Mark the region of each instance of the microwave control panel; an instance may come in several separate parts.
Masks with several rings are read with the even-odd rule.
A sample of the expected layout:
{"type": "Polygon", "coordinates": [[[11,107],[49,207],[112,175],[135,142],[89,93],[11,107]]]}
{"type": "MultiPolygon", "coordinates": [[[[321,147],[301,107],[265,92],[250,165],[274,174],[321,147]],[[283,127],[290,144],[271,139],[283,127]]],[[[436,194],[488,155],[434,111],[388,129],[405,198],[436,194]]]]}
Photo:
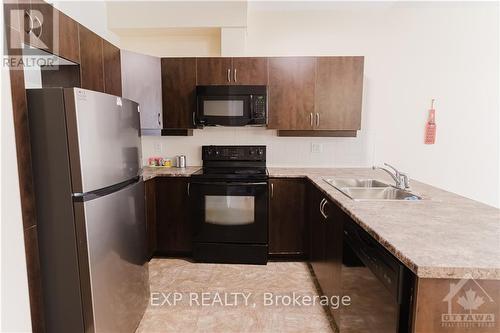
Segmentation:
{"type": "Polygon", "coordinates": [[[266,100],[265,96],[261,95],[258,95],[254,97],[254,107],[252,117],[255,119],[265,119],[266,117],[266,100]]]}

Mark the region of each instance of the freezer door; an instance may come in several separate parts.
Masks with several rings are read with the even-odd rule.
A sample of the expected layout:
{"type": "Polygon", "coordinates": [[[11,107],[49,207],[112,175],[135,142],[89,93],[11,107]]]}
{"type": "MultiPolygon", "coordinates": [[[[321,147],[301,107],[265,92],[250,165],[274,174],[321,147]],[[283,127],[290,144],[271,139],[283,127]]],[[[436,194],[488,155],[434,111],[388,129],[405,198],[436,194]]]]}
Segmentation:
{"type": "Polygon", "coordinates": [[[134,332],[138,325],[147,305],[149,294],[148,274],[146,260],[146,233],[144,203],[144,183],[140,181],[118,191],[90,201],[83,202],[83,209],[85,218],[90,277],[92,303],[95,332],[134,332]]]}
{"type": "Polygon", "coordinates": [[[99,189],[125,181],[139,175],[141,163],[140,120],[138,104],[129,100],[106,94],[78,88],[65,89],[66,112],[68,124],[68,135],[73,183],[73,192],[82,193],[99,189]]]}

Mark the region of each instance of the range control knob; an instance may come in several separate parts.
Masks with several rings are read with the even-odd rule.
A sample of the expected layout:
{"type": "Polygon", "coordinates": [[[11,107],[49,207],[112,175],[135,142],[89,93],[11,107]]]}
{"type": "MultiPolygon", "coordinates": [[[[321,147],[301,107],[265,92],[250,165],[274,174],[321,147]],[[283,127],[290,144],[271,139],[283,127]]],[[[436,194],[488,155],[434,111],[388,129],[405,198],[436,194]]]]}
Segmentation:
{"type": "Polygon", "coordinates": [[[263,155],[263,150],[261,149],[258,150],[258,155],[263,155]]]}

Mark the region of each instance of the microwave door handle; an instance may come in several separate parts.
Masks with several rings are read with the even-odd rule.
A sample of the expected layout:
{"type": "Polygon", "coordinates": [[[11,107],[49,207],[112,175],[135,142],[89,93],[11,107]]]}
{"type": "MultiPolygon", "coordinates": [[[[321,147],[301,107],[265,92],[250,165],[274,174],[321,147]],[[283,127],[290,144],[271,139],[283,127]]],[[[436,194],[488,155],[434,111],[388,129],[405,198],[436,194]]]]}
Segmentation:
{"type": "Polygon", "coordinates": [[[251,93],[250,98],[250,117],[248,118],[252,118],[254,113],[254,107],[253,96],[251,93]]]}

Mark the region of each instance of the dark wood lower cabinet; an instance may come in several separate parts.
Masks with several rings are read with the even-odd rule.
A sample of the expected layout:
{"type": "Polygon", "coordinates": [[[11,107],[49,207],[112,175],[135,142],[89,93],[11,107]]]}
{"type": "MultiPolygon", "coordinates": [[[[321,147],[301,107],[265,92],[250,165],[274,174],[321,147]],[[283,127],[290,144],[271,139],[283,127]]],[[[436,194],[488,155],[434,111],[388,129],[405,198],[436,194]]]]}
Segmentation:
{"type": "MultiPolygon", "coordinates": [[[[345,214],[340,208],[325,197],[312,183],[309,188],[309,205],[310,243],[310,262],[319,284],[324,295],[329,297],[341,295],[342,244],[344,219],[348,217],[345,214]]],[[[334,317],[338,317],[335,311],[331,311],[334,317]]]]}
{"type": "MultiPolygon", "coordinates": [[[[329,297],[336,296],[342,296],[341,271],[342,273],[343,229],[343,225],[344,221],[347,217],[343,211],[335,204],[330,201],[325,199],[322,209],[325,215],[323,217],[326,222],[325,256],[324,260],[325,264],[325,277],[322,288],[324,293],[329,297]]],[[[331,310],[333,317],[339,322],[339,310],[331,310]]]]}
{"type": "Polygon", "coordinates": [[[157,238],[156,240],[157,231],[156,222],[157,224],[156,195],[156,179],[146,181],[144,184],[145,192],[145,200],[146,222],[147,248],[147,254],[149,259],[153,256],[156,251],[157,247],[157,238]]]}
{"type": "Polygon", "coordinates": [[[305,222],[305,183],[304,179],[271,178],[270,183],[269,232],[269,253],[272,257],[279,258],[291,258],[300,259],[304,258],[306,246],[307,236],[305,222]]]}
{"type": "Polygon", "coordinates": [[[320,212],[320,206],[324,198],[321,192],[312,184],[308,184],[308,220],[310,240],[309,261],[319,283],[324,285],[324,281],[327,279],[326,254],[326,224],[320,212]]]}
{"type": "Polygon", "coordinates": [[[190,254],[192,250],[192,229],[189,222],[189,203],[188,188],[189,178],[181,177],[160,177],[155,179],[156,205],[156,253],[160,255],[183,255],[190,254]]]}

